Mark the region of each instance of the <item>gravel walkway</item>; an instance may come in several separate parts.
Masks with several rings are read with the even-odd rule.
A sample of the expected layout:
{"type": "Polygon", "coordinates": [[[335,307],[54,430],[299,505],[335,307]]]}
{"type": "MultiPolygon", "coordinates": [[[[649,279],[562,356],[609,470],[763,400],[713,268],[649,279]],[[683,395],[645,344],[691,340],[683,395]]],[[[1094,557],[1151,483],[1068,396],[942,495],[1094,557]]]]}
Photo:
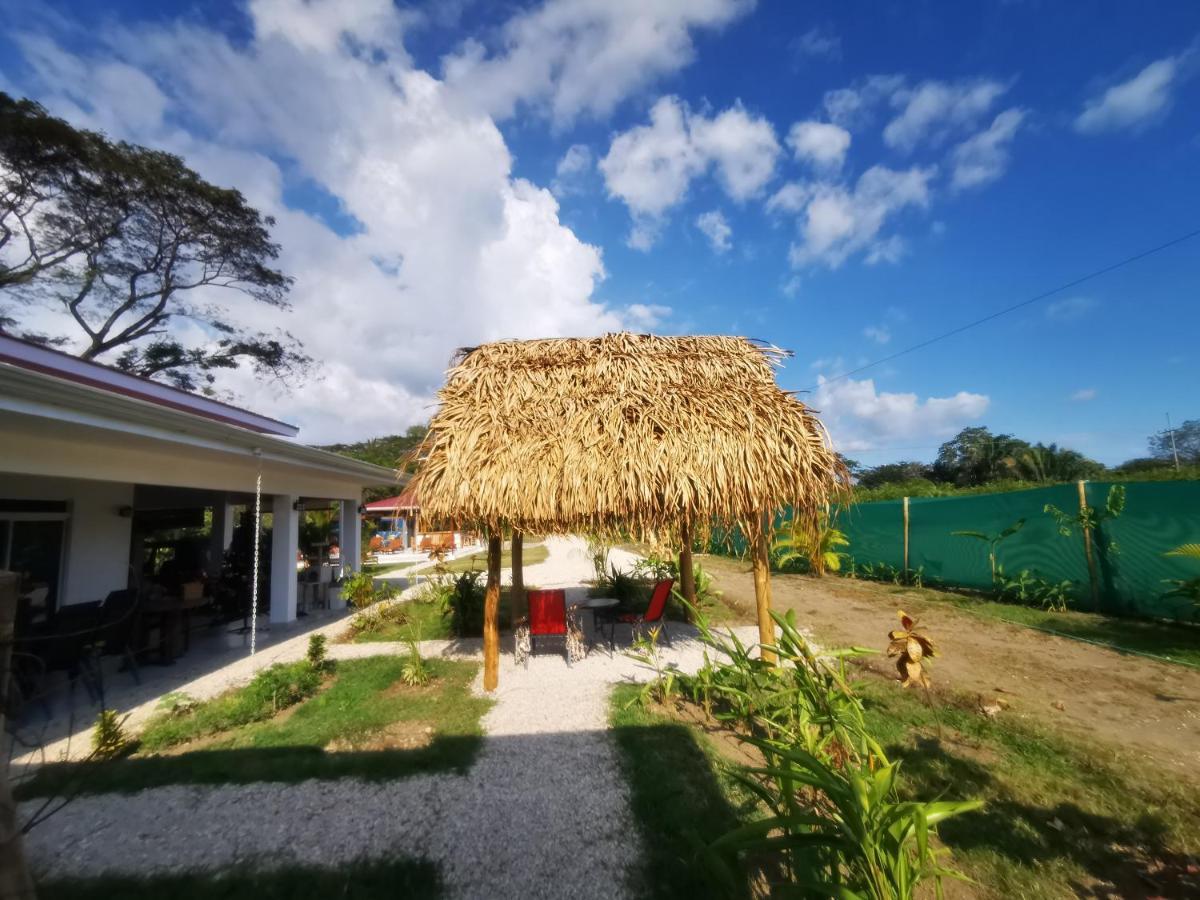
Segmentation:
{"type": "MultiPolygon", "coordinates": [[[[638,839],[614,747],[606,731],[608,696],[614,683],[649,675],[628,657],[596,651],[569,669],[560,655],[532,657],[528,669],[514,669],[511,653],[502,654],[496,704],[483,721],[488,738],[478,760],[466,775],[419,776],[385,783],[346,780],[231,786],[180,786],[151,789],[132,795],[85,796],[29,834],[27,849],[36,872],[58,876],[226,869],[250,865],[272,868],[299,864],[335,867],[354,860],[404,856],[425,858],[440,864],[451,898],[618,898],[628,896],[628,865],[638,857],[638,839]]],[[[562,538],[548,540],[550,555],[544,563],[528,568],[527,583],[577,588],[591,572],[582,540],[562,538]]],[[[703,647],[692,637],[680,634],[663,657],[688,672],[702,664],[703,647]]],[[[393,650],[390,644],[336,646],[339,658],[393,650]]],[[[476,649],[468,643],[426,642],[426,650],[458,655],[476,649]]],[[[746,628],[744,637],[753,641],[755,629],[746,628]]]]}

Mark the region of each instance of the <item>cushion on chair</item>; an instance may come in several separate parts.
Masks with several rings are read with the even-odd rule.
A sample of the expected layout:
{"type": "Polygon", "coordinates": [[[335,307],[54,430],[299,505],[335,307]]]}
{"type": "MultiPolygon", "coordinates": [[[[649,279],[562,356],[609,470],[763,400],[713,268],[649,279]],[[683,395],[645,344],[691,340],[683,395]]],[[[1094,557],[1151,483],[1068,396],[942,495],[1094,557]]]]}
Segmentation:
{"type": "Polygon", "coordinates": [[[532,636],[565,635],[567,630],[565,599],[565,590],[535,590],[527,592],[529,608],[529,631],[532,636]]]}

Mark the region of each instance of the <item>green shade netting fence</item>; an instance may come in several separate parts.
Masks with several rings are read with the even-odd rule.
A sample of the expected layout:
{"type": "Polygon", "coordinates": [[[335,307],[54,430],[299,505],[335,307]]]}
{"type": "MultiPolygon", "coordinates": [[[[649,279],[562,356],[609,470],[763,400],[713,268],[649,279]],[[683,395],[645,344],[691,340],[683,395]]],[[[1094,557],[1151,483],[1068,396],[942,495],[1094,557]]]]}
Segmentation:
{"type": "MultiPolygon", "coordinates": [[[[1200,481],[1126,482],[1126,506],[1121,516],[1104,522],[1093,537],[1097,573],[1097,602],[1093,604],[1083,538],[1076,527],[1070,537],[1060,535],[1055,519],[1043,510],[1048,503],[1073,516],[1079,509],[1078,486],[1072,483],[1025,491],[940,498],[912,498],[909,502],[909,570],[921,572],[924,581],[982,590],[992,588],[987,542],[953,534],[956,530],[996,534],[1024,518],[1025,527],[998,545],[996,560],[1010,578],[1026,570],[1046,582],[1074,582],[1074,607],[1108,613],[1192,620],[1200,613],[1187,598],[1166,596],[1173,587],[1167,580],[1200,577],[1200,561],[1162,556],[1166,551],[1187,542],[1200,542],[1200,481]]],[[[857,567],[887,565],[900,570],[903,566],[903,500],[853,504],[837,513],[838,526],[851,542],[845,550],[857,567]]],[[[1087,503],[1094,508],[1103,510],[1112,482],[1090,482],[1085,485],[1087,503]]],[[[740,535],[714,534],[713,552],[744,552],[745,544],[740,535]]]]}

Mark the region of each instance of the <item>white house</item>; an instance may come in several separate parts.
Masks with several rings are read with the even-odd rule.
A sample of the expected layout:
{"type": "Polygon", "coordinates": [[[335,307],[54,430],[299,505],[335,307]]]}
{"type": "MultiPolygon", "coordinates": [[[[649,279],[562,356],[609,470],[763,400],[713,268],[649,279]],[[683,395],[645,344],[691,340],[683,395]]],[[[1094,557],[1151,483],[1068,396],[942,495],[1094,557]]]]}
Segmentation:
{"type": "Polygon", "coordinates": [[[111,591],[131,586],[134,517],[211,510],[211,548],[207,565],[218,566],[232,535],[234,508],[254,504],[257,481],[261,475],[261,509],[273,517],[269,610],[272,623],[290,623],[297,615],[296,561],[301,508],[340,503],[341,559],[355,569],[360,558],[360,506],[363,487],[398,483],[394,471],[299,444],[296,427],[220,402],[0,334],[0,568],[35,567],[52,589],[51,603],[58,606],[102,599],[111,591]]]}

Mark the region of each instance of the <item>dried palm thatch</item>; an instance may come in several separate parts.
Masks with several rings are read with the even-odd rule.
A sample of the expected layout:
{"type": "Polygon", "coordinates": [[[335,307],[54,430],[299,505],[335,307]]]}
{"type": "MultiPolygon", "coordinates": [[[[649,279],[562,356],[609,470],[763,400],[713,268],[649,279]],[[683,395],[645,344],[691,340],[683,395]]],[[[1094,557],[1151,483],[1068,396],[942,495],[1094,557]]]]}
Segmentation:
{"type": "Polygon", "coordinates": [[[418,452],[419,468],[413,482],[426,516],[540,533],[627,533],[644,539],[677,532],[681,522],[741,524],[754,530],[763,513],[791,506],[800,517],[812,516],[847,489],[848,477],[817,419],[800,401],[777,386],[773,370],[787,352],[743,338],[723,336],[666,337],[617,333],[595,338],[506,341],[460,350],[439,395],[440,407],[418,452]]]}

